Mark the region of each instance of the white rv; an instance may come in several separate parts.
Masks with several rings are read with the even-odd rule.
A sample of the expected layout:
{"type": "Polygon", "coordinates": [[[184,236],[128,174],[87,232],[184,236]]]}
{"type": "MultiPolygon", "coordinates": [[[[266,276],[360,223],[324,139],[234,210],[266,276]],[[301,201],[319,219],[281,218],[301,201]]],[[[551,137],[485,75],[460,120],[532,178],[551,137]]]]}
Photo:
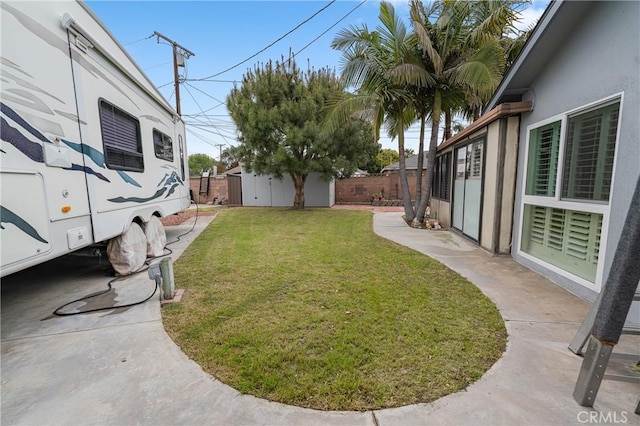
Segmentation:
{"type": "Polygon", "coordinates": [[[1,55],[0,203],[1,277],[95,243],[107,241],[122,234],[133,222],[146,223],[154,216],[162,217],[184,210],[190,204],[184,124],[177,114],[89,8],[81,2],[61,1],[1,1],[0,5],[1,27],[1,55]]]}

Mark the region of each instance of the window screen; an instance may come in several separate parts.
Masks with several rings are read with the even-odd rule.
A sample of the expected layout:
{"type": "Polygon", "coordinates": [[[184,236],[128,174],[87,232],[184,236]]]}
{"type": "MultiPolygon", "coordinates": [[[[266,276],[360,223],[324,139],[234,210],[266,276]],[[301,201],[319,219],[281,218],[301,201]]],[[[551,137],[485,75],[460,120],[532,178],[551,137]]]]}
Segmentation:
{"type": "Polygon", "coordinates": [[[140,135],[140,125],[137,119],[107,102],[101,99],[100,104],[100,119],[105,158],[107,167],[116,170],[144,171],[144,164],[142,152],[142,145],[140,135]]]}
{"type": "Polygon", "coordinates": [[[163,159],[169,161],[173,161],[173,147],[171,138],[165,134],[155,129],[153,131],[154,151],[157,158],[163,159]]]}

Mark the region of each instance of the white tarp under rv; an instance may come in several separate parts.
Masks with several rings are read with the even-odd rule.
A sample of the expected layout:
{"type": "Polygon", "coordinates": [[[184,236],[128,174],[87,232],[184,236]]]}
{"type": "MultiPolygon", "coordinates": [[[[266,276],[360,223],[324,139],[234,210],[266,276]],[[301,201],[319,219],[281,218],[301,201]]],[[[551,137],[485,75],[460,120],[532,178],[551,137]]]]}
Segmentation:
{"type": "Polygon", "coordinates": [[[0,204],[1,276],[6,275],[95,243],[107,241],[122,234],[133,222],[148,223],[155,216],[166,216],[183,210],[189,206],[189,187],[184,183],[187,163],[184,124],[164,98],[88,7],[81,2],[61,1],[41,2],[1,1],[1,87],[0,204]]]}

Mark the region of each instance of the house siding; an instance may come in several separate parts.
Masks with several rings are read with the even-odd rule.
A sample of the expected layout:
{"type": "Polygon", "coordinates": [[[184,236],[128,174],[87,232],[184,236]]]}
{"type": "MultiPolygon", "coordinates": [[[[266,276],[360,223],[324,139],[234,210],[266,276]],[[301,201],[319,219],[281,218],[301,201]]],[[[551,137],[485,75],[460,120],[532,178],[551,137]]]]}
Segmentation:
{"type": "MultiPolygon", "coordinates": [[[[536,103],[533,111],[522,115],[518,161],[518,177],[514,218],[513,247],[519,247],[521,243],[519,233],[522,222],[524,180],[526,176],[526,154],[527,126],[585,106],[620,93],[623,93],[613,174],[613,184],[609,203],[610,209],[604,220],[603,244],[600,249],[600,261],[602,265],[602,282],[606,279],[623,226],[640,169],[640,143],[639,139],[640,95],[639,79],[640,71],[640,2],[594,2],[582,21],[562,43],[557,51],[532,83],[522,100],[532,100],[536,103]]],[[[515,259],[530,268],[541,273],[574,293],[591,300],[597,295],[595,291],[566,276],[528,259],[514,249],[513,254],[515,259]]]]}
{"type": "Polygon", "coordinates": [[[497,199],[496,195],[498,186],[497,177],[499,163],[503,160],[498,158],[499,131],[500,123],[500,119],[491,123],[488,127],[486,135],[485,152],[485,161],[483,185],[483,207],[481,227],[481,236],[480,245],[486,249],[491,250],[493,245],[494,219],[496,212],[496,203],[497,199]]]}
{"type": "Polygon", "coordinates": [[[505,170],[503,176],[503,190],[499,236],[499,251],[502,255],[511,253],[512,228],[516,186],[516,169],[518,157],[520,117],[509,117],[507,121],[507,130],[504,157],[505,170]]]}

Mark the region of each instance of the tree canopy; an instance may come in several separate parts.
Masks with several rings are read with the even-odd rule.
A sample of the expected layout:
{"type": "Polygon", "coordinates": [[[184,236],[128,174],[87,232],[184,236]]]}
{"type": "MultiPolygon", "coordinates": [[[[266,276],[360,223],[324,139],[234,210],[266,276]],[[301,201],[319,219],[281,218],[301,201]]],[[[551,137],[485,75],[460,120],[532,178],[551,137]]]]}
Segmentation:
{"type": "Polygon", "coordinates": [[[205,171],[212,170],[217,163],[215,159],[205,154],[199,153],[189,155],[188,159],[189,171],[190,176],[196,176],[201,175],[205,171]]]}
{"type": "Polygon", "coordinates": [[[292,59],[257,65],[244,75],[241,85],[233,88],[227,99],[227,108],[238,129],[238,144],[235,154],[247,169],[262,174],[270,174],[281,180],[285,174],[291,176],[295,189],[294,208],[304,208],[304,185],[309,174],[317,171],[327,179],[337,176],[350,176],[360,164],[366,164],[369,158],[377,153],[379,147],[374,141],[371,124],[363,118],[351,117],[339,127],[331,131],[324,129],[323,124],[328,111],[326,107],[328,102],[344,93],[343,85],[334,72],[327,68],[302,72],[292,59]]]}
{"type": "Polygon", "coordinates": [[[237,151],[237,147],[231,146],[223,149],[221,154],[221,158],[220,160],[226,171],[238,166],[239,163],[236,151],[237,151]]]}

